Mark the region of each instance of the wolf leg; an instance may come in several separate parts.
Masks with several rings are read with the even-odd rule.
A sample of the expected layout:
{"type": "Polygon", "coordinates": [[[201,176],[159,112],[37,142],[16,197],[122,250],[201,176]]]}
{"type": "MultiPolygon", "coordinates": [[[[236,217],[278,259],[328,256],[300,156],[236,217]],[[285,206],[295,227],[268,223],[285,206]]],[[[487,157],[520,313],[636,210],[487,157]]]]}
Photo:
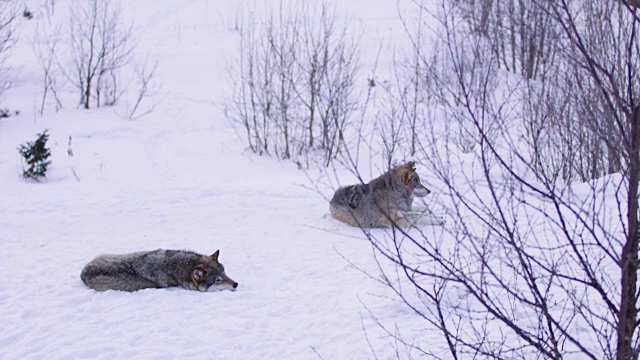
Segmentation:
{"type": "Polygon", "coordinates": [[[437,215],[431,213],[427,211],[423,212],[411,211],[402,212],[402,216],[406,218],[415,223],[422,225],[444,225],[445,221],[444,217],[437,215]]]}
{"type": "Polygon", "coordinates": [[[402,214],[407,218],[414,220],[423,225],[444,225],[445,223],[444,217],[439,215],[433,214],[430,212],[407,212],[402,214]]]}
{"type": "Polygon", "coordinates": [[[379,215],[378,223],[382,226],[375,226],[378,227],[383,227],[390,228],[394,226],[401,228],[409,228],[413,226],[414,222],[410,219],[398,215],[389,217],[384,214],[379,215]]]}

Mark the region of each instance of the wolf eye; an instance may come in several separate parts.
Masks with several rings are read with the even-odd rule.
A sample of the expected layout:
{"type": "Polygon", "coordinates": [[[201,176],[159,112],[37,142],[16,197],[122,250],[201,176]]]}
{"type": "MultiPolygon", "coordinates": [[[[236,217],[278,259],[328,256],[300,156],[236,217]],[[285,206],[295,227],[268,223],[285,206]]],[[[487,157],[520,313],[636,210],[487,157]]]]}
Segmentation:
{"type": "Polygon", "coordinates": [[[215,278],[215,283],[220,283],[222,282],[222,278],[218,276],[218,277],[215,278]]]}

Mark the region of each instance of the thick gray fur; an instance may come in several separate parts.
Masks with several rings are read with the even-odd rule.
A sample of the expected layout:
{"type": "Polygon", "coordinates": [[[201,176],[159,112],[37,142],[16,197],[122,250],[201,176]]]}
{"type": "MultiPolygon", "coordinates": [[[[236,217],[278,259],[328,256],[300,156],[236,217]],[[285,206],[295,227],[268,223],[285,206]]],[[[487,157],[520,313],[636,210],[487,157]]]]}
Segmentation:
{"type": "Polygon", "coordinates": [[[419,176],[415,171],[415,163],[409,161],[408,163],[395,167],[378,177],[365,184],[352,185],[338,188],[330,202],[330,212],[333,217],[350,225],[363,228],[388,227],[395,225],[401,227],[410,227],[413,219],[408,216],[415,214],[412,210],[412,203],[415,196],[424,197],[431,192],[421,184],[419,176]]]}
{"type": "Polygon", "coordinates": [[[111,254],[98,256],[86,265],[82,271],[81,276],[82,281],[89,287],[98,291],[114,290],[133,291],[149,288],[181,287],[189,290],[212,291],[225,289],[234,290],[238,284],[226,276],[223,265],[217,261],[219,250],[210,256],[198,254],[194,252],[181,250],[160,250],[137,252],[126,254],[111,254]]]}

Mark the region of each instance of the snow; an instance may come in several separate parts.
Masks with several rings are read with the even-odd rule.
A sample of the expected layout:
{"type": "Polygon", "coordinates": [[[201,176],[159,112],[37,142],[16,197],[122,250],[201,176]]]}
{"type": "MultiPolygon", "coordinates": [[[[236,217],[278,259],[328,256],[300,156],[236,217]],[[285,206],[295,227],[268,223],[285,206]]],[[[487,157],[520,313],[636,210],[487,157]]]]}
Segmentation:
{"type": "MultiPolygon", "coordinates": [[[[412,324],[411,311],[389,298],[388,289],[367,275],[379,272],[370,245],[360,231],[329,218],[327,199],[333,192],[328,186],[318,193],[310,182],[316,173],[297,170],[296,164],[248,154],[218,105],[228,89],[227,68],[237,49],[237,34],[230,29],[239,10],[256,4],[230,0],[221,4],[211,1],[138,0],[124,5],[125,15],[136,23],[140,53],[160,59],[158,105],[151,114],[132,122],[122,118],[120,109],[83,110],[74,108],[75,93],[68,93],[65,108],[57,113],[49,106],[42,117],[37,113],[42,95],[41,75],[32,51],[35,22],[44,17],[43,2],[28,2],[36,18],[28,22],[20,17],[20,40],[10,61],[19,71],[13,88],[5,94],[2,105],[22,113],[0,121],[0,242],[3,256],[0,262],[0,359],[103,359],[136,358],[171,359],[190,357],[208,359],[351,359],[396,357],[396,347],[377,325],[376,321],[392,326],[397,320],[412,324]],[[236,292],[201,293],[179,289],[152,289],[131,293],[111,291],[100,293],[87,288],[78,277],[84,265],[97,255],[158,249],[186,249],[208,254],[220,249],[220,261],[239,286],[236,292]],[[19,177],[22,165],[16,147],[49,128],[52,160],[47,179],[40,182],[26,181],[19,177]],[[67,156],[69,137],[74,157],[67,156]]],[[[389,38],[403,35],[396,14],[395,2],[359,0],[340,6],[337,10],[363,27],[364,52],[377,53],[380,38],[385,38],[387,51],[395,45],[389,38]]],[[[65,2],[56,2],[56,17],[64,15],[65,2]]],[[[348,172],[339,172],[342,182],[354,182],[348,172]]],[[[413,334],[418,342],[430,340],[413,334]]]]}

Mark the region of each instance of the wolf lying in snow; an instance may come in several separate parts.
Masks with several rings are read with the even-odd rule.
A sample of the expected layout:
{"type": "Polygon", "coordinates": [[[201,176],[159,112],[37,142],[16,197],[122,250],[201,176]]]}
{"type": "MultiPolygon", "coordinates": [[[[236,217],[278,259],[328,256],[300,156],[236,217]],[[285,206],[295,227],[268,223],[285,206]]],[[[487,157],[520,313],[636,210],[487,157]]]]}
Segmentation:
{"type": "Polygon", "coordinates": [[[178,287],[205,292],[228,289],[233,290],[237,289],[238,283],[229,278],[225,273],[223,265],[218,262],[219,250],[210,256],[202,255],[191,251],[158,249],[160,250],[114,255],[100,255],[87,264],[82,271],[81,276],[82,281],[89,287],[98,291],[115,290],[127,291],[131,292],[147,288],[157,288],[178,287]]]}

